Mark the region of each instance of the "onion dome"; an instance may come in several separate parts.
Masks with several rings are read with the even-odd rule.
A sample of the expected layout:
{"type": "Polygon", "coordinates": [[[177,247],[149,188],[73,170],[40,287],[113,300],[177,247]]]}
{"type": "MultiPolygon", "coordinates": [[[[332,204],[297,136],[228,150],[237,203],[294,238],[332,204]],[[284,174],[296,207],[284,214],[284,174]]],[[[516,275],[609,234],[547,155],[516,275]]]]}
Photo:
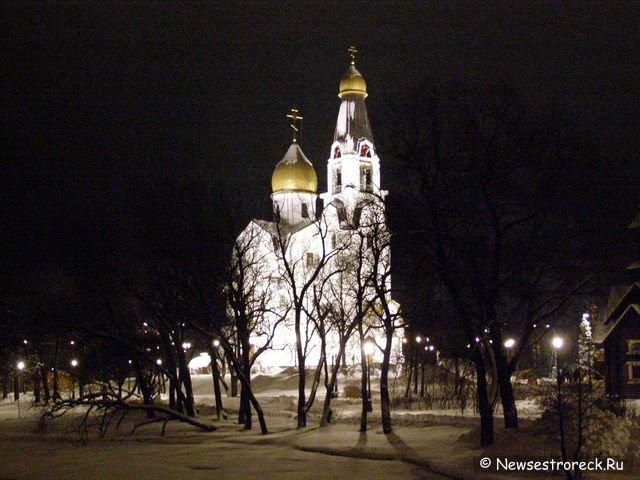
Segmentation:
{"type": "Polygon", "coordinates": [[[360,72],[356,69],[353,61],[340,81],[340,88],[338,96],[342,99],[346,95],[358,95],[366,98],[368,94],[367,93],[366,83],[360,72]]]}
{"type": "Polygon", "coordinates": [[[273,173],[271,182],[273,194],[280,191],[300,191],[316,193],[318,184],[317,175],[313,166],[297,143],[293,142],[280,162],[276,166],[273,173]]]}

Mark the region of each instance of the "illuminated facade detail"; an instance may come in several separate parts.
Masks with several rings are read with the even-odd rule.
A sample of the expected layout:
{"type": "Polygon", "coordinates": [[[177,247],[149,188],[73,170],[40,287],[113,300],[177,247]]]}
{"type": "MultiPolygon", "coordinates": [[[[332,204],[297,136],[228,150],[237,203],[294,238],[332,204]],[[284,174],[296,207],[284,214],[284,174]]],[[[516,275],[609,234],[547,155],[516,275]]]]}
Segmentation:
{"type": "MultiPolygon", "coordinates": [[[[263,368],[292,366],[296,364],[296,341],[292,305],[292,282],[298,287],[313,279],[313,284],[304,294],[302,330],[306,338],[307,366],[316,365],[320,359],[320,339],[317,334],[317,320],[330,305],[338,305],[346,317],[355,318],[353,296],[345,292],[354,284],[347,269],[340,270],[340,262],[351,261],[358,256],[356,249],[363,247],[354,241],[361,229],[361,219],[375,217],[375,213],[383,212],[386,192],[380,189],[380,163],[371,132],[365,102],[367,96],[366,83],[355,66],[355,49],[350,48],[351,63],[340,83],[339,97],[341,101],[333,140],[327,162],[327,192],[320,195],[324,208],[318,211],[317,176],[313,166],[300,147],[298,140],[298,121],[303,119],[299,111],[294,109],[287,116],[291,121],[293,140],[281,161],[275,167],[272,178],[273,221],[252,220],[236,240],[248,256],[246,264],[252,266],[246,272],[253,295],[260,299],[264,308],[260,320],[265,326],[255,330],[251,341],[258,349],[269,340],[270,332],[274,332],[270,347],[258,359],[256,364],[263,368]]],[[[360,346],[355,331],[343,357],[347,364],[360,363],[360,346]]],[[[327,326],[327,360],[330,365],[338,350],[339,333],[327,326]]],[[[382,347],[385,341],[382,329],[373,329],[367,333],[382,347]]],[[[372,306],[364,323],[374,326],[376,316],[372,306]]],[[[389,248],[383,254],[385,264],[375,268],[389,268],[389,248]]],[[[400,352],[402,335],[398,333],[394,346],[400,352]]],[[[376,362],[382,359],[378,351],[374,356],[376,362]]],[[[388,297],[396,312],[399,306],[388,297]]],[[[386,223],[381,230],[386,231],[386,223]]]]}

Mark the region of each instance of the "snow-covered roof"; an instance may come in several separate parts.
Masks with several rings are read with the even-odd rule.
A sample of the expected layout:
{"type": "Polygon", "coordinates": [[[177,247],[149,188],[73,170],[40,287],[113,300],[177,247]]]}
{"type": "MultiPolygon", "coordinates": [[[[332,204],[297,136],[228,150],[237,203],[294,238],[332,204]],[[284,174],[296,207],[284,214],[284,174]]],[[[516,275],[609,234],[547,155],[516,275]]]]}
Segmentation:
{"type": "Polygon", "coordinates": [[[598,344],[602,344],[617,327],[628,314],[635,312],[635,314],[640,315],[640,304],[630,304],[613,322],[603,323],[598,322],[594,324],[592,336],[594,343],[598,344]]]}
{"type": "Polygon", "coordinates": [[[373,140],[364,98],[360,97],[350,96],[343,99],[339,110],[334,137],[334,142],[339,142],[342,153],[355,153],[360,140],[365,139],[373,144],[373,140]]]}

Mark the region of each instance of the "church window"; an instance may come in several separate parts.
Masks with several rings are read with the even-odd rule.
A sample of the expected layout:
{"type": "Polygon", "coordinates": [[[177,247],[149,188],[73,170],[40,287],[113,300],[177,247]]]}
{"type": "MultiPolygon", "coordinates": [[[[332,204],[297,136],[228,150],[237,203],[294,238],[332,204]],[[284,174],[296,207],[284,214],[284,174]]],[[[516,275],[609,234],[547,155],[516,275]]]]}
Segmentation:
{"type": "Polygon", "coordinates": [[[309,251],[306,255],[306,266],[309,267],[314,267],[318,265],[319,261],[318,257],[313,253],[309,251]]]}
{"type": "Polygon", "coordinates": [[[360,151],[360,156],[362,157],[366,157],[371,158],[371,151],[369,145],[365,144],[361,146],[360,151]]]}
{"type": "Polygon", "coordinates": [[[279,305],[282,309],[283,308],[287,306],[287,298],[284,294],[280,294],[279,297],[279,305]]]}
{"type": "Polygon", "coordinates": [[[333,158],[340,158],[341,156],[341,152],[339,147],[337,145],[334,150],[334,153],[333,158]]]}
{"type": "Polygon", "coordinates": [[[334,192],[336,193],[341,193],[342,181],[341,168],[342,167],[338,166],[334,168],[334,192]]]}
{"type": "Polygon", "coordinates": [[[331,237],[331,248],[334,249],[336,248],[337,242],[337,237],[336,233],[333,233],[331,237]]]}
{"type": "Polygon", "coordinates": [[[304,218],[309,218],[308,204],[304,203],[302,203],[301,206],[301,216],[304,218]]]}
{"type": "Polygon", "coordinates": [[[338,206],[337,209],[338,218],[340,222],[345,222],[347,219],[346,208],[345,210],[344,206],[338,206]]]}
{"type": "Polygon", "coordinates": [[[640,383],[640,361],[633,361],[626,363],[628,371],[628,383],[640,383]]]}
{"type": "Polygon", "coordinates": [[[362,211],[362,206],[359,206],[354,209],[353,219],[353,223],[355,227],[359,226],[360,222],[361,215],[362,211]]]}
{"type": "Polygon", "coordinates": [[[630,355],[640,355],[640,339],[628,339],[627,342],[627,354],[630,355]]]}
{"type": "Polygon", "coordinates": [[[372,191],[372,174],[370,165],[362,165],[360,170],[361,184],[361,189],[368,192],[372,191]]]}
{"type": "Polygon", "coordinates": [[[273,236],[270,238],[272,239],[272,243],[274,251],[277,252],[279,251],[279,243],[277,237],[273,236]]]}

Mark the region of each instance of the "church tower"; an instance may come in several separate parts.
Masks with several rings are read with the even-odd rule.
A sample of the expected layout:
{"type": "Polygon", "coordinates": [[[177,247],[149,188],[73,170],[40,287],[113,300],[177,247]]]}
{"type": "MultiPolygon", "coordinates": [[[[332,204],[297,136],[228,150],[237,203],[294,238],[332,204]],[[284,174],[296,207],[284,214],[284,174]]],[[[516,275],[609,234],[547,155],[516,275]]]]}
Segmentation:
{"type": "Polygon", "coordinates": [[[292,109],[291,113],[286,116],[292,120],[293,141],[282,159],[276,166],[272,175],[272,197],[274,216],[275,221],[285,226],[296,227],[310,222],[316,219],[317,175],[313,166],[300,147],[297,142],[297,121],[302,119],[297,109],[292,109]]]}
{"type": "Polygon", "coordinates": [[[368,96],[365,80],[356,68],[355,63],[357,50],[353,46],[348,50],[351,56],[351,62],[340,83],[338,96],[341,100],[334,136],[328,161],[327,172],[328,186],[327,193],[321,196],[326,203],[334,202],[345,207],[347,214],[352,213],[361,199],[369,193],[382,198],[388,193],[380,190],[380,162],[374,143],[364,99],[368,96]]]}

